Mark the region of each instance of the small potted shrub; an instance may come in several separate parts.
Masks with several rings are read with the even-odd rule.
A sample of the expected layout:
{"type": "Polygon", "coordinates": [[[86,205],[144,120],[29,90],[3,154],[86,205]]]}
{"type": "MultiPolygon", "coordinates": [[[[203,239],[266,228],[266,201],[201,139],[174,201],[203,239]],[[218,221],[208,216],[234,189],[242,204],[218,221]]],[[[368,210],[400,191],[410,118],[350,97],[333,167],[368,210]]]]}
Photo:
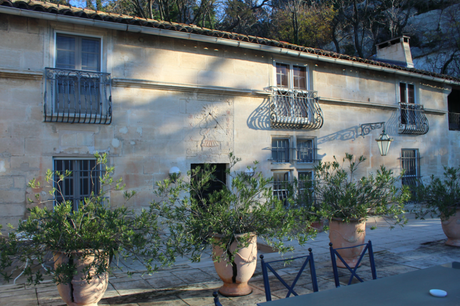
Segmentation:
{"type": "Polygon", "coordinates": [[[460,168],[448,167],[444,167],[444,178],[437,178],[432,175],[429,181],[425,184],[420,184],[417,193],[417,199],[423,205],[414,210],[417,218],[423,218],[428,214],[432,217],[437,217],[441,219],[442,228],[448,239],[445,244],[451,246],[460,247],[460,168]]]}
{"type": "MultiPolygon", "coordinates": [[[[316,202],[312,207],[320,217],[329,220],[329,238],[335,249],[364,243],[366,221],[371,216],[379,216],[389,219],[395,224],[403,224],[407,221],[404,215],[404,204],[410,197],[410,193],[407,187],[397,188],[396,185],[398,178],[394,176],[392,171],[386,169],[383,165],[375,174],[370,174],[357,179],[355,176],[358,166],[367,159],[362,155],[355,161],[353,155],[347,153],[343,159],[342,166],[335,157],[333,162],[320,162],[315,171],[314,187],[316,202]]],[[[350,267],[354,267],[361,250],[353,249],[349,250],[341,250],[341,255],[350,267]]]]}
{"type": "MultiPolygon", "coordinates": [[[[153,261],[164,264],[168,262],[166,256],[159,251],[162,241],[156,215],[144,210],[137,214],[123,206],[111,209],[108,191],[112,188],[122,190],[122,180],[114,181],[112,175],[114,168],[107,166],[107,155],[96,154],[97,163],[103,170],[100,179],[101,185],[97,194],[93,194],[79,203],[78,210],[74,210],[70,201],[65,201],[60,189],[61,183],[70,172],[63,173],[48,171],[46,175],[46,181],[49,185],[49,195],[54,199],[58,193],[64,199],[60,203],[56,203],[53,208],[47,208],[45,202],[40,200],[40,194],[36,195],[37,206],[29,210],[31,215],[14,229],[12,225],[8,234],[0,239],[0,266],[4,279],[10,280],[15,270],[22,269],[23,263],[29,263],[24,271],[29,283],[39,284],[43,279],[43,272],[51,275],[63,300],[69,305],[94,305],[101,299],[107,287],[108,280],[109,262],[111,256],[122,256],[125,260],[128,256],[137,255],[143,257],[147,271],[152,272],[156,267],[153,261]],[[33,268],[42,265],[49,266],[46,270],[33,268]]],[[[39,181],[33,180],[28,185],[34,189],[40,186],[39,181]]],[[[123,192],[127,200],[134,196],[134,192],[123,192]]]]}
{"type": "Polygon", "coordinates": [[[284,244],[285,240],[296,239],[302,245],[315,231],[310,227],[312,214],[303,208],[287,209],[284,202],[275,197],[271,187],[272,179],[263,177],[261,173],[257,171],[257,162],[251,167],[255,175],[249,176],[243,171],[231,173],[231,169],[241,160],[230,154],[230,166],[227,170],[227,174],[231,179],[231,183],[227,186],[223,186],[222,190],[215,191],[208,196],[203,196],[202,192],[214,180],[213,169],[209,166],[189,172],[186,178],[180,178],[174,181],[167,179],[157,183],[157,188],[155,192],[156,200],[151,204],[164,219],[170,231],[169,251],[179,255],[192,254],[192,261],[200,261],[203,251],[211,245],[216,271],[225,284],[218,291],[225,296],[237,296],[246,295],[253,292],[248,283],[255,270],[257,259],[257,238],[265,240],[267,244],[282,252],[293,250],[292,246],[284,244]]]}

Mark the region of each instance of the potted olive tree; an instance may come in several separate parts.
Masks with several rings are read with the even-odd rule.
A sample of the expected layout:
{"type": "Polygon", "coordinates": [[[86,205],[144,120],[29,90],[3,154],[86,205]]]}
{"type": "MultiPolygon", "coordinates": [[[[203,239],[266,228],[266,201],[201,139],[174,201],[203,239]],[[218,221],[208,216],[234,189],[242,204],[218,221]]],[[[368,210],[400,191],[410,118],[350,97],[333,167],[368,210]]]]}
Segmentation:
{"type": "MultiPolygon", "coordinates": [[[[375,173],[359,178],[355,177],[358,166],[366,160],[364,156],[354,159],[353,155],[346,153],[341,165],[334,155],[334,162],[320,162],[315,171],[314,189],[316,201],[311,207],[322,218],[329,220],[329,238],[335,248],[347,247],[364,243],[366,224],[367,219],[371,216],[378,216],[390,219],[392,223],[402,225],[407,221],[404,215],[404,204],[410,197],[410,193],[407,187],[398,188],[396,184],[398,180],[391,170],[387,170],[383,165],[375,173]]],[[[354,267],[361,250],[352,249],[348,250],[341,250],[341,255],[350,267],[354,267]]]]}
{"type": "Polygon", "coordinates": [[[214,170],[209,166],[189,172],[187,177],[174,180],[167,179],[157,183],[156,198],[152,205],[164,219],[170,231],[170,251],[180,255],[191,254],[194,261],[199,261],[205,248],[211,247],[216,270],[224,284],[218,291],[225,296],[237,296],[246,295],[252,292],[248,282],[255,270],[257,258],[257,238],[264,239],[268,244],[283,253],[294,248],[285,244],[286,239],[297,239],[301,245],[316,231],[310,227],[313,215],[303,208],[287,209],[284,202],[273,195],[271,178],[265,178],[257,169],[257,162],[251,167],[255,174],[251,176],[242,171],[230,171],[240,160],[231,154],[227,174],[231,179],[229,184],[205,197],[201,193],[215,179],[212,174],[214,170]]]}
{"type": "Polygon", "coordinates": [[[460,247],[460,168],[448,167],[444,167],[444,177],[441,179],[432,175],[429,181],[425,184],[421,183],[417,191],[417,199],[423,205],[414,210],[417,218],[423,218],[428,214],[432,217],[437,217],[441,219],[442,228],[448,239],[445,243],[447,245],[460,247]]]}
{"type": "MultiPolygon", "coordinates": [[[[96,194],[94,193],[79,204],[78,210],[74,210],[70,201],[65,201],[61,188],[63,182],[70,172],[63,173],[48,171],[46,175],[50,196],[54,199],[57,194],[64,199],[50,208],[40,198],[40,194],[36,195],[37,206],[30,210],[30,215],[25,221],[21,222],[0,239],[0,267],[3,278],[10,281],[16,269],[24,269],[22,264],[28,262],[28,266],[24,271],[29,283],[39,284],[43,279],[43,273],[51,274],[61,296],[68,305],[94,305],[101,299],[107,287],[108,272],[113,266],[109,265],[110,256],[121,256],[125,258],[136,255],[141,256],[149,274],[157,267],[153,262],[165,264],[169,261],[163,252],[159,252],[162,241],[156,215],[144,210],[137,214],[123,206],[111,209],[108,193],[111,188],[122,190],[122,180],[114,181],[112,177],[114,167],[107,167],[107,155],[96,154],[97,166],[102,167],[103,171],[99,180],[101,185],[96,194]],[[38,266],[47,265],[48,269],[34,269],[34,265],[38,266]]],[[[34,189],[40,186],[39,181],[33,180],[28,185],[34,189]]],[[[126,200],[134,196],[134,192],[123,192],[126,200]]]]}

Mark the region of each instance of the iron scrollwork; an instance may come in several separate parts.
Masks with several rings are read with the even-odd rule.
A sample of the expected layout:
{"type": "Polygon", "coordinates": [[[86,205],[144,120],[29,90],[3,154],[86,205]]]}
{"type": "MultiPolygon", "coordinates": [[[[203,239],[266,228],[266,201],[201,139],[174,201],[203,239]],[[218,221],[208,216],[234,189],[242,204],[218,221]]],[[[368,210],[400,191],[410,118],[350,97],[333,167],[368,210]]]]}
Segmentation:
{"type": "Polygon", "coordinates": [[[423,135],[428,133],[429,129],[429,125],[427,117],[425,115],[425,111],[423,105],[416,104],[412,103],[403,103],[399,103],[400,108],[399,115],[398,134],[406,134],[423,135]]]}
{"type": "Polygon", "coordinates": [[[112,119],[111,80],[110,74],[101,72],[51,68],[45,68],[45,73],[44,120],[46,122],[78,123],[99,124],[110,124],[112,119]]]}
{"type": "Polygon", "coordinates": [[[368,123],[362,124],[360,125],[361,129],[361,136],[365,137],[364,136],[369,134],[372,130],[379,129],[385,129],[385,122],[378,122],[374,123],[368,123]]]}
{"type": "Polygon", "coordinates": [[[313,130],[321,128],[324,120],[322,111],[319,105],[316,91],[296,90],[284,88],[272,87],[272,94],[270,106],[270,120],[272,128],[296,129],[313,130]]]}

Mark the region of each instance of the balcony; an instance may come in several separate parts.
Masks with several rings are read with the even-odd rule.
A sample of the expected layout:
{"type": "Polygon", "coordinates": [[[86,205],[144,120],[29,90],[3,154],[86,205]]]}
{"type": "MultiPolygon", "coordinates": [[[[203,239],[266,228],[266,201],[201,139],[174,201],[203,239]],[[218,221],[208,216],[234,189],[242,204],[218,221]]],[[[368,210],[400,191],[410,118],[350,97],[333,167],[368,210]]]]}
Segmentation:
{"type": "Polygon", "coordinates": [[[448,114],[449,126],[449,130],[454,130],[459,131],[460,129],[460,113],[449,112],[448,114]]]}
{"type": "Polygon", "coordinates": [[[410,103],[399,103],[400,109],[399,116],[398,134],[403,134],[424,135],[429,131],[429,127],[428,120],[425,115],[425,111],[422,105],[410,103]]]}
{"type": "Polygon", "coordinates": [[[44,120],[46,122],[71,123],[106,124],[110,124],[112,120],[111,78],[109,73],[63,69],[45,68],[44,120]]]}
{"type": "Polygon", "coordinates": [[[323,114],[318,102],[317,91],[309,91],[295,90],[283,88],[272,87],[272,94],[270,104],[270,120],[272,128],[285,129],[296,129],[311,130],[320,129],[323,124],[323,114]]]}

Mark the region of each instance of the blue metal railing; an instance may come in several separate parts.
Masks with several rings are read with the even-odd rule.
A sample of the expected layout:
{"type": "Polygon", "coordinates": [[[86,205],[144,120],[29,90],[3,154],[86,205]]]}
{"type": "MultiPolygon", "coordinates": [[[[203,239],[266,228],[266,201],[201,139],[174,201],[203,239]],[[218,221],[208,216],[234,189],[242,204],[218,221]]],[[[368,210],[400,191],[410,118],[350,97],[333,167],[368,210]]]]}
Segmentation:
{"type": "Polygon", "coordinates": [[[112,120],[111,78],[109,73],[54,68],[45,68],[44,119],[45,122],[79,123],[98,124],[110,124],[112,120]]]}

